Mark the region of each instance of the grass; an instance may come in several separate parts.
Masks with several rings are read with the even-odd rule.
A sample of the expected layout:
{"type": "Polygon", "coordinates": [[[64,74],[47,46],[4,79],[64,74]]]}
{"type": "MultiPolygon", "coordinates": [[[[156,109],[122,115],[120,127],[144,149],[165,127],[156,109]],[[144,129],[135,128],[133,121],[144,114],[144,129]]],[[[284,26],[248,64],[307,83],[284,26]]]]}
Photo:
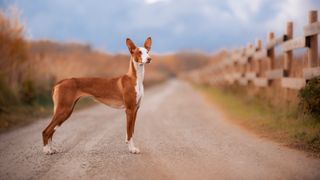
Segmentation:
{"type": "Polygon", "coordinates": [[[263,99],[255,98],[249,98],[245,94],[233,93],[219,89],[219,88],[203,86],[194,86],[205,95],[209,97],[210,100],[223,110],[229,119],[259,135],[273,139],[292,147],[310,152],[313,155],[320,157],[320,122],[313,117],[306,115],[302,115],[299,113],[297,108],[293,108],[289,109],[270,106],[263,99]]]}

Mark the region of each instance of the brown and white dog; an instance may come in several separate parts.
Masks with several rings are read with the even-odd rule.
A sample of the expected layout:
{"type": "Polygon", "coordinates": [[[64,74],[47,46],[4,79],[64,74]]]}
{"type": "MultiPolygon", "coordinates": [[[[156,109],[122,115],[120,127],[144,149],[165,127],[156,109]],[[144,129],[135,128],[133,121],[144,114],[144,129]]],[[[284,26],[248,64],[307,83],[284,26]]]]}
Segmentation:
{"type": "Polygon", "coordinates": [[[111,78],[78,78],[64,79],[56,84],[53,89],[54,115],[49,125],[42,132],[44,146],[43,151],[47,154],[55,154],[57,151],[51,148],[50,144],[52,140],[52,137],[55,131],[71,114],[76,103],[80,97],[89,96],[102,103],[115,108],[125,108],[127,123],[127,130],[126,143],[128,143],[128,147],[130,152],[135,154],[140,152],[138,148],[134,146],[133,137],[135,123],[137,114],[144,91],[143,83],[144,75],[144,65],[151,62],[151,58],[149,54],[152,42],[151,37],[148,37],[145,42],[143,47],[136,47],[134,43],[128,38],[126,39],[126,43],[131,55],[128,73],[119,77],[111,78]]]}

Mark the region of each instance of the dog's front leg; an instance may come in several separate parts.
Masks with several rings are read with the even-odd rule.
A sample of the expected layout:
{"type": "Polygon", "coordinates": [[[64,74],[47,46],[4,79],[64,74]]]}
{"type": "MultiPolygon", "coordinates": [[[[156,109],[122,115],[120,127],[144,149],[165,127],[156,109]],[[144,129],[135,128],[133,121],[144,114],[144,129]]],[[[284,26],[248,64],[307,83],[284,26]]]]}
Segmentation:
{"type": "Polygon", "coordinates": [[[135,121],[135,118],[136,108],[128,108],[126,109],[127,125],[127,137],[129,152],[135,154],[140,153],[140,150],[136,147],[134,146],[133,137],[132,138],[134,125],[135,121]]]}

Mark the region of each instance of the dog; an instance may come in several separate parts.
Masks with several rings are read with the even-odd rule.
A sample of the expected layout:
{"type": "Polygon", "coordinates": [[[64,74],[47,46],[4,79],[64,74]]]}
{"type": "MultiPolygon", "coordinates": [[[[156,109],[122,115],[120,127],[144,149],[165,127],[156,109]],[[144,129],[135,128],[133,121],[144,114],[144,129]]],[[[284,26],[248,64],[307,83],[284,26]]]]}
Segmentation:
{"type": "Polygon", "coordinates": [[[54,107],[54,113],[51,121],[47,127],[42,131],[43,143],[43,152],[46,154],[53,154],[58,152],[50,146],[53,135],[56,129],[62,125],[62,123],[68,119],[72,113],[76,102],[82,97],[88,96],[93,98],[97,101],[114,108],[125,109],[127,123],[126,128],[126,143],[128,144],[129,152],[135,154],[140,153],[140,150],[134,145],[133,138],[135,124],[136,118],[144,92],[143,82],[144,78],[145,64],[151,63],[151,58],[149,54],[151,48],[152,40],[149,36],[145,41],[143,47],[137,47],[131,39],[127,38],[126,40],[126,44],[131,55],[128,72],[121,76],[113,78],[100,78],[96,77],[86,78],[71,78],[60,81],[54,86],[52,96],[54,107]]]}

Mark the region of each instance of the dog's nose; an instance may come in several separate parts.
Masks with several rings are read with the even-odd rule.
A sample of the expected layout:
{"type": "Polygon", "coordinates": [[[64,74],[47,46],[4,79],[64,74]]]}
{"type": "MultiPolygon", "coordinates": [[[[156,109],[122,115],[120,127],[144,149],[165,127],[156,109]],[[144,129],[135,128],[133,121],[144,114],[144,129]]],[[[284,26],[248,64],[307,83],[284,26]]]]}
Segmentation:
{"type": "Polygon", "coordinates": [[[148,57],[147,59],[147,63],[151,63],[151,59],[152,61],[151,57],[148,57]]]}

